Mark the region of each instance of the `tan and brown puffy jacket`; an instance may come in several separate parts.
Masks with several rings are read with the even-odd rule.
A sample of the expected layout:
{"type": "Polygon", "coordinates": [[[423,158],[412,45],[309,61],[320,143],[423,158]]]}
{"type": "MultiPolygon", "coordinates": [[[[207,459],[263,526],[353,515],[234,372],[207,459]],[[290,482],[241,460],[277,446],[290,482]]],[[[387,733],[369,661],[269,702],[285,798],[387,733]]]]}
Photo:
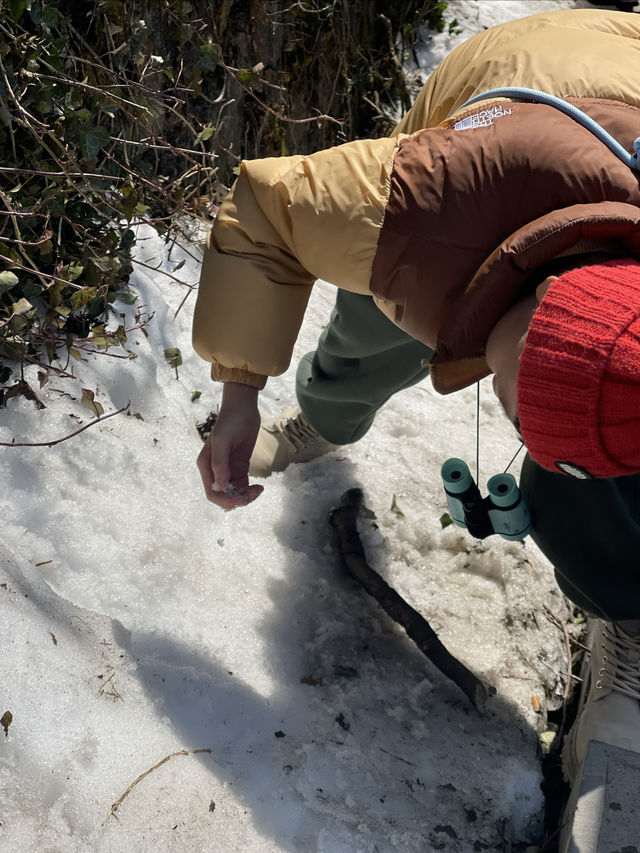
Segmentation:
{"type": "Polygon", "coordinates": [[[238,180],[221,207],[207,244],[194,320],[194,347],[212,366],[212,378],[263,387],[267,377],[286,371],[313,283],[318,277],[353,292],[373,295],[380,309],[403,329],[436,350],[432,372],[435,387],[443,393],[462,387],[488,372],[483,356],[487,334],[505,310],[526,292],[532,269],[587,240],[640,259],[640,192],[637,176],[590,132],[550,106],[504,100],[485,101],[459,112],[461,105],[473,95],[499,86],[526,86],[564,97],[594,118],[630,152],[640,132],[640,16],[596,10],[564,10],[520,19],[481,33],[454,50],[428,80],[412,108],[390,138],[357,141],[313,154],[243,162],[238,180]]]}

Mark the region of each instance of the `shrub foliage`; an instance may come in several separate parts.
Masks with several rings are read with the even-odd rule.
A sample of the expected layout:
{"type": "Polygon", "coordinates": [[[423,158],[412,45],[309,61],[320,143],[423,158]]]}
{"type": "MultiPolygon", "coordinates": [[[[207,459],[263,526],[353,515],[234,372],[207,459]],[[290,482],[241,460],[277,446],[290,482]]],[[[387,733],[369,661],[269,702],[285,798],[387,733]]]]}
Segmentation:
{"type": "Polygon", "coordinates": [[[133,222],[143,216],[167,234],[188,216],[208,217],[229,184],[239,158],[308,150],[360,135],[379,135],[388,130],[394,105],[407,104],[408,96],[394,41],[399,33],[406,47],[424,21],[441,28],[444,3],[433,0],[403,0],[390,4],[376,0],[307,0],[303,3],[274,0],[135,0],[100,0],[92,5],[65,0],[0,0],[0,387],[15,379],[19,394],[28,388],[20,369],[26,364],[38,365],[44,378],[52,371],[70,376],[83,352],[126,346],[127,330],[119,320],[117,301],[134,302],[127,284],[132,268],[133,222]]]}
{"type": "Polygon", "coordinates": [[[66,374],[81,350],[101,350],[125,344],[127,331],[122,324],[106,333],[110,309],[116,300],[133,301],[126,285],[131,269],[132,221],[145,214],[162,226],[200,196],[211,191],[212,159],[194,127],[188,128],[194,151],[171,146],[163,136],[164,116],[169,112],[188,125],[188,115],[180,113],[181,96],[163,57],[151,54],[146,46],[147,27],[143,19],[131,19],[123,2],[96,3],[88,16],[85,3],[12,1],[0,4],[0,163],[0,228],[0,382],[6,382],[16,364],[33,363],[66,374]],[[167,175],[158,168],[160,154],[171,154],[173,174],[167,175]],[[160,75],[168,82],[157,85],[160,75]]]}

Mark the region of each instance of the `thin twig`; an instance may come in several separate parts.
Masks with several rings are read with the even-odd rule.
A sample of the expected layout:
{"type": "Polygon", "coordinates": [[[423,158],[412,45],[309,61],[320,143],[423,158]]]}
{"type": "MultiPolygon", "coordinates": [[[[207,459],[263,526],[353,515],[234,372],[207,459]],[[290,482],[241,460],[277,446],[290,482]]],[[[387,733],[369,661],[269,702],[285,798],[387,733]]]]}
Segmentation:
{"type": "Polygon", "coordinates": [[[0,57],[0,72],[6,88],[10,94],[15,105],[18,111],[31,128],[31,123],[41,129],[48,129],[49,125],[40,121],[32,115],[22,106],[20,97],[16,95],[10,83],[5,67],[0,57]]]}
{"type": "Polygon", "coordinates": [[[181,750],[170,754],[166,756],[160,761],[136,778],[119,798],[112,805],[109,813],[101,825],[104,826],[110,817],[117,817],[116,812],[126,798],[137,785],[140,781],[174,757],[185,755],[192,755],[204,753],[212,754],[212,750],[208,748],[192,750],[181,750]]]}
{"type": "MultiPolygon", "coordinates": [[[[51,75],[40,72],[22,71],[25,77],[33,79],[41,79],[57,81],[62,81],[68,85],[99,94],[104,95],[104,88],[94,86],[82,81],[75,80],[67,75],[56,70],[40,57],[38,57],[38,61],[47,68],[55,72],[55,74],[51,75]]],[[[149,108],[121,97],[109,91],[107,96],[115,102],[126,105],[150,114],[149,108]]]]}
{"type": "MultiPolygon", "coordinates": [[[[50,218],[50,214],[46,214],[34,212],[29,212],[10,210],[0,210],[0,215],[4,216],[4,215],[12,217],[31,217],[50,218]]],[[[1,167],[0,171],[2,171],[1,167]]]]}
{"type": "Polygon", "coordinates": [[[188,290],[174,313],[174,321],[186,302],[188,298],[194,291],[192,290],[188,290]]]}
{"type": "MultiPolygon", "coordinates": [[[[111,142],[140,147],[147,149],[153,149],[167,151],[167,144],[159,145],[144,140],[136,141],[119,137],[111,136],[111,142]]],[[[202,150],[203,151],[173,146],[172,151],[179,153],[214,158],[218,157],[215,154],[202,150]]]]}
{"type": "Polygon", "coordinates": [[[323,120],[342,125],[343,122],[329,115],[320,113],[316,116],[299,119],[294,119],[289,117],[277,110],[271,107],[260,98],[256,94],[252,87],[241,82],[237,74],[232,67],[227,65],[219,58],[218,63],[235,81],[238,85],[258,103],[261,107],[281,121],[292,124],[303,124],[323,120]]]}
{"type": "MultiPolygon", "coordinates": [[[[26,269],[30,269],[40,280],[44,287],[47,287],[46,279],[44,278],[29,255],[24,249],[23,246],[27,244],[22,239],[22,233],[17,218],[12,215],[10,215],[14,228],[15,233],[18,239],[16,242],[18,246],[18,251],[25,261],[27,265],[26,269]]],[[[4,191],[0,188],[0,197],[8,208],[10,206],[10,201],[4,191]]]]}
{"type": "Polygon", "coordinates": [[[100,422],[115,416],[129,409],[132,401],[128,401],[126,405],[116,411],[100,416],[72,433],[61,438],[54,440],[42,442],[0,442],[0,446],[11,447],[37,447],[44,446],[51,447],[69,439],[77,435],[100,422]]]}
{"type": "MultiPolygon", "coordinates": [[[[41,272],[37,274],[42,278],[58,282],[77,290],[83,290],[84,287],[54,275],[41,272]]],[[[35,270],[16,261],[4,255],[0,254],[0,260],[2,260],[9,264],[11,268],[17,268],[33,274],[35,270]]]]}
{"type": "Polygon", "coordinates": [[[36,170],[13,167],[0,166],[0,172],[4,172],[25,175],[31,175],[45,177],[66,177],[93,178],[103,180],[107,180],[111,182],[124,182],[125,178],[103,174],[92,173],[88,172],[57,172],[42,170],[36,170]]]}
{"type": "Polygon", "coordinates": [[[377,748],[384,753],[408,765],[414,767],[418,765],[392,753],[380,746],[377,748]]]}
{"type": "Polygon", "coordinates": [[[140,260],[134,257],[130,257],[131,262],[138,265],[159,273],[171,279],[177,283],[190,289],[197,289],[197,285],[189,283],[160,268],[159,266],[155,267],[140,260]]]}

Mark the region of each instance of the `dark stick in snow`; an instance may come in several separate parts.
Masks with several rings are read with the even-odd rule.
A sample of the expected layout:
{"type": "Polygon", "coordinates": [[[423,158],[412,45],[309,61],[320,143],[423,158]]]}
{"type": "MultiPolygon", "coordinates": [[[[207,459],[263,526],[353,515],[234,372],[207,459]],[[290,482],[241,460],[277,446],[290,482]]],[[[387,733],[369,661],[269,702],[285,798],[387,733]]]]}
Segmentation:
{"type": "Polygon", "coordinates": [[[483,709],[489,694],[496,691],[484,683],[458,660],[449,653],[427,621],[414,609],[367,564],[366,557],[357,529],[356,521],[362,505],[363,495],[359,488],[351,488],[342,495],[339,507],[330,511],[329,520],[336,532],[339,552],[346,570],[406,632],[419,648],[440,671],[460,688],[479,711],[483,709]]]}

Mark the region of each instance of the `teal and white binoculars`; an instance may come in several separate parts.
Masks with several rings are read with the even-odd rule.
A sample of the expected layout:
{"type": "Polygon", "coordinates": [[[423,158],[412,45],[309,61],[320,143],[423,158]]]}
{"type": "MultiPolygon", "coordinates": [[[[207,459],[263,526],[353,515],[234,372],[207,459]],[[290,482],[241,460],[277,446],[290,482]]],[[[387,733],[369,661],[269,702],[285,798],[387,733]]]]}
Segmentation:
{"type": "Polygon", "coordinates": [[[511,474],[506,473],[494,475],[487,483],[488,496],[483,498],[466,463],[459,458],[450,458],[443,465],[441,471],[450,516],[457,526],[466,528],[474,537],[482,539],[495,533],[510,541],[518,541],[524,539],[530,531],[530,516],[515,479],[511,474]]]}

